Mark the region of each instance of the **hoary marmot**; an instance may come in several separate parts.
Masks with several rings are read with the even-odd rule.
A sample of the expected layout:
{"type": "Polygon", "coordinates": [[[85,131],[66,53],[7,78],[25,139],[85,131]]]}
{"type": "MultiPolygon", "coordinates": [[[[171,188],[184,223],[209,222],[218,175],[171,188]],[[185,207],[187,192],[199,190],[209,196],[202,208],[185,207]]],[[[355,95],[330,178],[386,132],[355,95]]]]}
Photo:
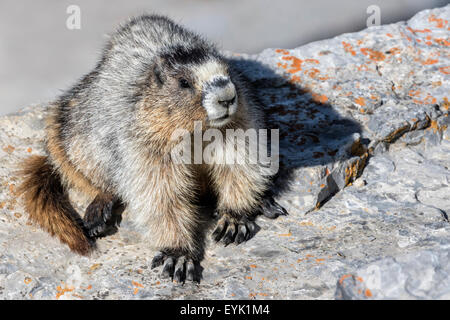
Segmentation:
{"type": "MultiPolygon", "coordinates": [[[[170,153],[176,142],[171,137],[175,129],[182,128],[194,132],[194,121],[201,122],[203,130],[214,127],[224,133],[226,129],[264,128],[263,112],[251,98],[247,84],[212,44],[161,15],[146,15],[130,20],[111,36],[96,68],[49,106],[46,121],[46,156],[33,156],[24,162],[22,172],[24,180],[20,188],[30,219],[66,244],[75,252],[86,256],[95,246],[95,239],[104,236],[119,224],[121,218],[113,214],[117,208],[126,207],[131,221],[146,231],[150,243],[159,250],[152,263],[152,268],[164,264],[163,275],[171,276],[178,281],[185,279],[198,280],[199,262],[202,258],[202,236],[204,225],[199,213],[199,196],[206,190],[215,195],[218,224],[212,236],[216,241],[241,243],[253,236],[255,225],[250,216],[260,212],[272,217],[287,213],[267,192],[270,178],[258,164],[196,164],[174,163],[170,153]],[[81,219],[70,203],[66,190],[73,187],[94,198],[81,219]]],[[[227,153],[227,143],[225,139],[224,146],[227,153]]]]}

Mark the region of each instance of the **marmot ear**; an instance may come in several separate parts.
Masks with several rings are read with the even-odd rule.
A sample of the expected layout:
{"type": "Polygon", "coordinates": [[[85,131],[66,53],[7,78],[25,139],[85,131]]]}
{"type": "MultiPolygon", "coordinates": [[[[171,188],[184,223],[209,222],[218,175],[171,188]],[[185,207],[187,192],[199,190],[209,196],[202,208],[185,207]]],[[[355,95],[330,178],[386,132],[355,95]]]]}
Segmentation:
{"type": "Polygon", "coordinates": [[[153,67],[153,73],[156,81],[158,85],[160,85],[164,84],[165,81],[164,76],[161,71],[161,69],[157,62],[153,67]]]}

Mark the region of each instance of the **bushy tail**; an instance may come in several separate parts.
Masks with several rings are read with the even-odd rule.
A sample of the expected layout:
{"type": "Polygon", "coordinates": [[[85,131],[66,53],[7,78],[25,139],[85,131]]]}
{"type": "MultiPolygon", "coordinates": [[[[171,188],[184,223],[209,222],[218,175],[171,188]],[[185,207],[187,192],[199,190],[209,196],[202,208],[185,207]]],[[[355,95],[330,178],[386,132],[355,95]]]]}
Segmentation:
{"type": "Polygon", "coordinates": [[[39,224],[45,230],[53,236],[55,235],[72,250],[82,255],[86,255],[90,252],[94,245],[94,241],[89,238],[86,234],[82,219],[70,203],[67,193],[65,191],[58,173],[54,171],[46,156],[32,156],[24,161],[20,172],[24,179],[22,185],[18,188],[19,194],[23,195],[26,210],[29,214],[30,220],[39,224]]]}

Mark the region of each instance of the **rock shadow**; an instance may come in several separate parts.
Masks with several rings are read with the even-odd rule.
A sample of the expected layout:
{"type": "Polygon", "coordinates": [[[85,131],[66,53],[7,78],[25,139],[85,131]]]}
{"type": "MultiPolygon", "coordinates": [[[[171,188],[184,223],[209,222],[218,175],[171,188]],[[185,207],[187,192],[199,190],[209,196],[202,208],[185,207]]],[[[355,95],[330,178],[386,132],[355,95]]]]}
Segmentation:
{"type": "MultiPolygon", "coordinates": [[[[282,193],[289,190],[296,169],[332,164],[337,161],[345,160],[354,156],[349,149],[356,133],[361,135],[362,130],[361,125],[353,119],[337,112],[338,108],[330,104],[327,97],[318,93],[308,90],[297,83],[290,81],[263,63],[253,60],[247,60],[238,57],[229,59],[233,67],[250,83],[253,90],[254,98],[263,108],[265,112],[269,129],[279,129],[279,141],[280,163],[278,173],[274,176],[271,191],[276,197],[282,193]]],[[[362,142],[368,145],[368,140],[362,142]]]]}

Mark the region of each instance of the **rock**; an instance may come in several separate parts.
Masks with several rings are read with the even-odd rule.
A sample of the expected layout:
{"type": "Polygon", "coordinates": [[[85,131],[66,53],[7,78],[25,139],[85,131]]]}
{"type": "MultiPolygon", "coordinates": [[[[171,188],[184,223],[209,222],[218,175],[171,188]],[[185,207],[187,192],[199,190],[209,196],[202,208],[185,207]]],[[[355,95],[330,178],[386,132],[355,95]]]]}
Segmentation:
{"type": "Polygon", "coordinates": [[[450,250],[447,245],[447,250],[427,250],[415,252],[410,254],[393,258],[391,257],[382,259],[363,267],[354,274],[343,275],[338,282],[336,294],[336,298],[341,299],[435,299],[449,300],[450,296],[449,288],[450,286],[450,250]]]}
{"type": "MultiPolygon", "coordinates": [[[[272,127],[280,129],[280,170],[275,182],[277,198],[291,214],[276,220],[258,219],[260,230],[253,239],[242,245],[225,247],[210,243],[203,263],[203,280],[200,285],[191,284],[177,285],[159,278],[159,270],[151,270],[149,264],[154,253],[127,220],[126,211],[119,233],[98,241],[98,250],[90,257],[78,257],[58,241],[28,222],[15,190],[19,181],[14,172],[18,162],[30,154],[42,154],[44,106],[31,106],[18,113],[0,118],[0,292],[0,298],[7,299],[331,299],[395,298],[448,299],[450,294],[448,271],[450,226],[449,221],[450,144],[449,93],[450,54],[448,36],[450,6],[420,12],[409,21],[377,27],[292,49],[268,49],[257,55],[226,53],[230,59],[250,81],[267,113],[272,127]]],[[[72,198],[78,210],[83,211],[89,200],[73,192],[72,198]]]]}

